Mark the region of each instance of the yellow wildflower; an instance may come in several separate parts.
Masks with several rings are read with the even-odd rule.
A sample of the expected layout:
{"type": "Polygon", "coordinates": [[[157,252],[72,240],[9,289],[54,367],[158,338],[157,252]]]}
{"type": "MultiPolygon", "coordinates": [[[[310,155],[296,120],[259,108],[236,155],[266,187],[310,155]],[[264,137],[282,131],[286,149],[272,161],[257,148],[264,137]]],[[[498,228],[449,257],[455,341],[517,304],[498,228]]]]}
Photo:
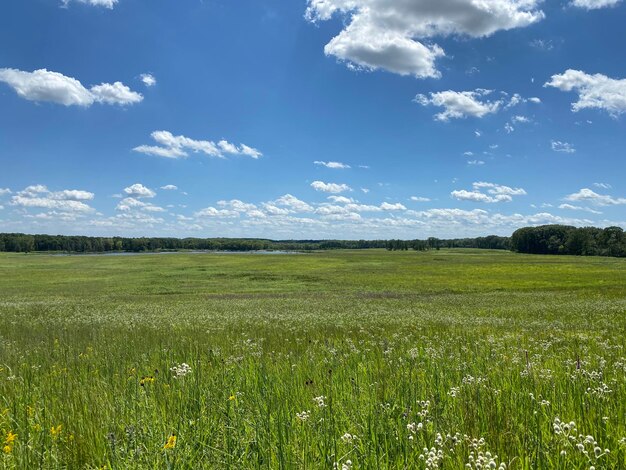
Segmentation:
{"type": "Polygon", "coordinates": [[[59,425],[55,427],[53,425],[51,428],[50,433],[52,437],[56,437],[61,434],[62,429],[62,425],[59,425]]]}
{"type": "Polygon", "coordinates": [[[5,444],[3,447],[3,452],[6,454],[11,454],[13,450],[14,444],[18,437],[18,435],[10,431],[9,431],[6,438],[5,439],[5,444]]]}
{"type": "Polygon", "coordinates": [[[229,398],[230,401],[232,401],[236,400],[236,396],[234,395],[230,395],[229,398]]]}
{"type": "Polygon", "coordinates": [[[177,438],[175,434],[172,434],[167,440],[166,444],[164,445],[164,449],[174,449],[176,445],[176,442],[177,438]]]}
{"type": "Polygon", "coordinates": [[[13,444],[17,439],[18,435],[10,431],[9,431],[7,436],[5,440],[5,444],[9,445],[13,445],[13,444]]]}

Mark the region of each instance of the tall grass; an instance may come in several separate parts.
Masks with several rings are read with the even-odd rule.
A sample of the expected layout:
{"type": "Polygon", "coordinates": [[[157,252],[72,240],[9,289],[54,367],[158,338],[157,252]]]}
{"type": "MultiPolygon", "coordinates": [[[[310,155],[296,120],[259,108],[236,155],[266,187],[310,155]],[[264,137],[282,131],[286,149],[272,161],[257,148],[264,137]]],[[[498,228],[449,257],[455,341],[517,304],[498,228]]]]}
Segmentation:
{"type": "Polygon", "coordinates": [[[289,256],[168,255],[115,258],[0,255],[0,467],[5,468],[194,468],[332,469],[511,468],[626,469],[626,263],[622,260],[541,257],[488,252],[392,253],[372,251],[289,256]]]}

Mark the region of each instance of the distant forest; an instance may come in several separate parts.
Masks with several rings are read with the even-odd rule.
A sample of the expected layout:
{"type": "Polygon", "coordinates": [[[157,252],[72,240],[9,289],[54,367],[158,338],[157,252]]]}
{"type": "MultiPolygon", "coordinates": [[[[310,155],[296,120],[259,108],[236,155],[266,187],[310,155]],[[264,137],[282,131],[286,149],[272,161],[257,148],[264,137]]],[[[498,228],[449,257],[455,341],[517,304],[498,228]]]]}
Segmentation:
{"type": "Polygon", "coordinates": [[[78,253],[129,252],[175,251],[186,250],[234,251],[257,251],[261,250],[304,251],[343,249],[360,249],[383,248],[389,250],[414,250],[421,251],[445,248],[471,248],[509,250],[522,253],[550,254],[591,255],[622,257],[626,256],[626,235],[621,227],[610,227],[603,229],[591,227],[580,228],[560,225],[547,225],[536,227],[527,227],[515,231],[511,237],[491,236],[472,238],[442,239],[431,237],[425,240],[278,240],[243,238],[182,238],[145,237],[137,238],[115,237],[97,237],[10,233],[0,234],[0,252],[55,252],[78,253]]]}

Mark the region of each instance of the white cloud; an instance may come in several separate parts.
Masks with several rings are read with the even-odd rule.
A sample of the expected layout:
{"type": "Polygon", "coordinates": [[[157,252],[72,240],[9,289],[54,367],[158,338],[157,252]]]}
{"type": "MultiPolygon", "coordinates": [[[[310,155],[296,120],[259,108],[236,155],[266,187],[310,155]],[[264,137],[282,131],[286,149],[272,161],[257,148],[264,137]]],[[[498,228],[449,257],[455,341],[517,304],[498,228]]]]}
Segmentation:
{"type": "Polygon", "coordinates": [[[14,69],[2,68],[0,72],[0,82],[4,82],[14,89],[19,96],[29,101],[42,102],[51,102],[68,106],[74,105],[88,107],[96,102],[108,104],[127,105],[143,101],[143,96],[131,90],[121,82],[116,82],[112,84],[104,83],[94,86],[89,90],[82,85],[80,81],[57,72],[42,69],[29,72],[14,69]]]}
{"type": "Polygon", "coordinates": [[[626,198],[614,198],[607,195],[603,195],[599,194],[588,188],[584,188],[576,193],[571,194],[565,197],[564,200],[572,202],[588,202],[600,206],[621,205],[626,204],[626,198]]]}
{"type": "Polygon", "coordinates": [[[152,198],[156,196],[156,192],[150,189],[139,183],[136,183],[124,189],[124,191],[128,196],[138,198],[152,198]]]}
{"type": "Polygon", "coordinates": [[[460,200],[489,203],[508,202],[512,201],[513,196],[527,195],[525,190],[521,188],[513,188],[506,186],[493,183],[483,182],[474,182],[472,191],[464,190],[455,190],[451,192],[451,196],[456,199],[460,200]],[[486,189],[486,193],[482,191],[486,189]]]}
{"type": "Polygon", "coordinates": [[[273,202],[274,205],[286,207],[290,210],[296,212],[312,212],[313,208],[305,202],[300,200],[294,196],[290,194],[285,194],[273,202]]]}
{"type": "Polygon", "coordinates": [[[328,161],[330,162],[319,161],[315,161],[314,164],[317,165],[324,166],[331,169],[347,169],[351,168],[350,165],[345,164],[340,162],[328,161]]]}
{"type": "MultiPolygon", "coordinates": [[[[106,8],[111,9],[117,4],[119,0],[73,0],[75,1],[93,6],[101,6],[106,8]]],[[[62,0],[64,5],[67,6],[72,0],[62,0]]]]}
{"type": "Polygon", "coordinates": [[[112,84],[105,83],[91,87],[91,92],[96,102],[115,105],[123,105],[134,104],[142,101],[144,97],[140,94],[131,90],[131,89],[120,82],[116,82],[112,84]]]}
{"type": "Polygon", "coordinates": [[[8,188],[0,188],[0,196],[7,195],[5,194],[10,194],[13,192],[8,188]]]}
{"type": "Polygon", "coordinates": [[[153,86],[157,83],[156,79],[152,74],[148,73],[140,74],[140,78],[144,85],[148,87],[152,87],[153,86]]]}
{"type": "Polygon", "coordinates": [[[366,188],[360,188],[361,191],[365,194],[369,193],[370,191],[370,189],[366,188]]]}
{"type": "Polygon", "coordinates": [[[195,140],[181,135],[176,137],[170,131],[153,131],[151,136],[159,146],[142,145],[134,148],[133,150],[140,153],[168,158],[183,158],[189,156],[188,152],[199,153],[203,153],[210,156],[221,158],[225,158],[224,154],[242,155],[249,156],[254,159],[261,157],[262,153],[255,149],[244,144],[237,146],[225,140],[221,140],[216,143],[212,141],[202,140],[195,140]]]}
{"type": "MultiPolygon", "coordinates": [[[[609,184],[607,183],[597,182],[592,184],[595,185],[593,186],[603,189],[612,189],[612,186],[609,184]]],[[[0,193],[1,195],[1,191],[0,189],[0,193]]]]}
{"type": "Polygon", "coordinates": [[[333,193],[335,194],[347,191],[353,191],[348,185],[344,184],[331,183],[327,183],[320,181],[314,181],[310,186],[317,191],[333,193]]]}
{"type": "Polygon", "coordinates": [[[223,217],[230,218],[239,217],[239,212],[226,209],[217,209],[214,207],[208,207],[193,214],[197,217],[223,217]]]}
{"type": "Polygon", "coordinates": [[[411,196],[410,199],[411,201],[418,202],[428,202],[432,199],[425,197],[411,196]]]}
{"type": "Polygon", "coordinates": [[[160,189],[165,190],[178,190],[178,187],[174,185],[170,184],[160,187],[160,189]]]}
{"type": "Polygon", "coordinates": [[[121,200],[116,207],[116,210],[124,212],[129,212],[135,209],[142,210],[150,212],[166,212],[163,208],[147,202],[141,201],[133,197],[128,197],[121,200]]]}
{"type": "Polygon", "coordinates": [[[354,199],[343,196],[336,196],[332,195],[334,196],[330,196],[326,199],[328,199],[336,203],[345,204],[349,204],[357,202],[354,199]]]}
{"type": "Polygon", "coordinates": [[[420,78],[441,76],[434,62],[445,54],[443,49],[429,40],[434,37],[456,35],[475,37],[486,37],[498,31],[528,26],[542,19],[545,15],[536,8],[538,0],[499,0],[490,2],[469,0],[433,0],[411,1],[377,0],[309,0],[305,16],[311,22],[325,21],[340,13],[347,19],[345,28],[325,46],[324,51],[327,56],[331,55],[355,69],[374,70],[380,69],[403,75],[410,75],[420,78]]]}
{"type": "Polygon", "coordinates": [[[537,97],[532,97],[528,99],[531,102],[536,104],[540,104],[541,103],[541,99],[537,97]]]}
{"type": "Polygon", "coordinates": [[[403,204],[399,203],[392,204],[390,203],[384,202],[380,205],[381,209],[390,211],[407,210],[407,209],[403,204]]]}
{"type": "Polygon", "coordinates": [[[562,204],[558,206],[559,209],[574,210],[580,211],[584,211],[595,214],[602,214],[602,212],[590,208],[579,206],[577,206],[569,204],[562,204]]]}
{"type": "Polygon", "coordinates": [[[480,166],[485,164],[485,162],[481,160],[468,160],[467,163],[469,165],[476,166],[480,166]]]}
{"type": "Polygon", "coordinates": [[[93,200],[94,194],[86,191],[78,190],[65,190],[53,192],[43,185],[32,185],[19,192],[11,198],[11,205],[26,208],[39,208],[53,210],[58,210],[69,213],[87,213],[92,212],[95,210],[82,201],[93,200]]]}
{"type": "Polygon", "coordinates": [[[431,105],[444,108],[444,111],[435,115],[435,119],[439,121],[448,121],[451,119],[465,118],[471,116],[481,118],[487,114],[494,113],[498,111],[503,102],[500,100],[492,102],[490,101],[482,101],[483,97],[493,92],[489,90],[478,89],[474,91],[468,91],[458,92],[450,90],[441,92],[430,93],[430,98],[422,94],[418,94],[414,99],[415,102],[423,106],[431,105]]]}
{"type": "Polygon", "coordinates": [[[571,5],[575,7],[587,9],[587,10],[598,9],[609,7],[613,7],[619,4],[622,0],[572,0],[571,5]]]}
{"type": "Polygon", "coordinates": [[[601,74],[597,74],[591,75],[581,71],[569,69],[562,74],[553,75],[550,82],[548,82],[543,86],[549,86],[554,87],[562,91],[575,91],[579,96],[578,101],[572,104],[572,110],[576,112],[582,109],[589,108],[595,108],[607,111],[610,114],[615,117],[626,111],[626,79],[613,79],[601,74]]]}
{"type": "Polygon", "coordinates": [[[570,153],[574,153],[577,151],[576,150],[572,144],[565,142],[552,140],[551,142],[551,146],[552,150],[556,152],[570,153]]]}
{"type": "Polygon", "coordinates": [[[521,115],[516,115],[511,118],[513,123],[527,123],[531,122],[531,119],[525,116],[521,115]]]}

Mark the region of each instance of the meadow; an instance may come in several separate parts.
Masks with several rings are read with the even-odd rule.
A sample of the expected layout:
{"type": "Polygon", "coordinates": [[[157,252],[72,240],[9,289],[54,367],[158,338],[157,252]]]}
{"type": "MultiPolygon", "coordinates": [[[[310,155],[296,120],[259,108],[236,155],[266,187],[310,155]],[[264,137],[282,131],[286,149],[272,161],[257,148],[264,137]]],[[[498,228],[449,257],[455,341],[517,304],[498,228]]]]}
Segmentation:
{"type": "Polygon", "coordinates": [[[188,254],[121,256],[55,256],[43,254],[0,254],[0,468],[89,469],[475,469],[626,469],[626,260],[613,258],[527,255],[485,250],[445,250],[429,252],[366,250],[279,255],[188,254]]]}

